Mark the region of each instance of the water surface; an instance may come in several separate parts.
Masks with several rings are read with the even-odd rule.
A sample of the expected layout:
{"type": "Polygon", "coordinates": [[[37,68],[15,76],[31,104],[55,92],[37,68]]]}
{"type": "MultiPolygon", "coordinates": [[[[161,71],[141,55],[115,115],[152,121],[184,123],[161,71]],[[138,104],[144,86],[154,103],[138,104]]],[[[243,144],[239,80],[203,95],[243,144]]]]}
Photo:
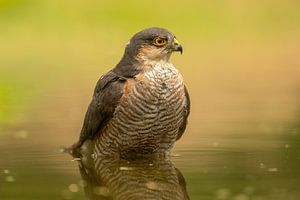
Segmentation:
{"type": "Polygon", "coordinates": [[[295,136],[294,140],[281,138],[273,139],[263,137],[258,139],[232,138],[202,138],[205,147],[179,147],[174,149],[171,161],[137,163],[122,163],[107,161],[99,161],[94,168],[88,167],[84,169],[82,164],[78,161],[74,161],[70,155],[59,151],[60,145],[47,145],[47,139],[37,139],[30,135],[18,132],[19,135],[9,135],[1,137],[0,147],[1,167],[1,180],[0,194],[1,198],[6,200],[13,199],[84,199],[84,196],[88,196],[92,199],[126,199],[130,197],[149,199],[185,199],[187,195],[192,199],[235,199],[239,200],[256,199],[298,199],[300,192],[300,159],[299,150],[300,143],[295,136]]]}

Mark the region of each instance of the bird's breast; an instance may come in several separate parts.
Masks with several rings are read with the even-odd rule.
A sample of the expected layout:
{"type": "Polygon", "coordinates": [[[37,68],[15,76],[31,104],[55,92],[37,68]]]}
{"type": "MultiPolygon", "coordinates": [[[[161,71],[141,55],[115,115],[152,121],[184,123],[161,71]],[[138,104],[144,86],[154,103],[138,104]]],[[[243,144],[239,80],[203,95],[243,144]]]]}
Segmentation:
{"type": "Polygon", "coordinates": [[[157,65],[155,66],[151,69],[147,71],[136,76],[135,81],[134,87],[132,88],[132,92],[135,92],[135,94],[142,93],[142,94],[149,93],[147,98],[158,100],[164,100],[168,101],[168,99],[164,99],[169,96],[174,96],[171,94],[176,94],[182,90],[183,88],[183,80],[181,75],[178,71],[178,70],[173,67],[173,65],[168,63],[169,64],[161,65],[157,65]]]}
{"type": "Polygon", "coordinates": [[[135,79],[128,80],[124,88],[123,95],[120,100],[120,102],[115,111],[114,116],[103,131],[102,136],[103,136],[102,143],[106,140],[110,141],[110,145],[115,145],[121,152],[132,151],[138,151],[141,153],[146,153],[158,151],[168,151],[173,145],[177,137],[178,130],[183,121],[183,115],[185,102],[183,78],[177,70],[171,64],[167,63],[168,64],[155,66],[148,70],[136,76],[135,79]]]}

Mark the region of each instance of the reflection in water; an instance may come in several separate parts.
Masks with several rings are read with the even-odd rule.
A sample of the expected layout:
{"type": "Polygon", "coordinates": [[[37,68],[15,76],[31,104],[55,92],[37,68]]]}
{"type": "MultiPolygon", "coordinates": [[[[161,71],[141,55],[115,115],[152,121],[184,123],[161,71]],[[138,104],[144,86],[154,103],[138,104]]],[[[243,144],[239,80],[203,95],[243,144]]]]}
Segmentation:
{"type": "Polygon", "coordinates": [[[85,195],[87,199],[96,200],[104,200],[108,199],[121,200],[131,199],[132,200],[148,199],[177,200],[185,200],[189,199],[186,189],[186,184],[184,178],[179,170],[175,168],[170,160],[149,160],[127,161],[123,160],[98,158],[94,160],[92,159],[86,160],[84,157],[83,161],[79,161],[79,168],[84,184],[85,195]]]}

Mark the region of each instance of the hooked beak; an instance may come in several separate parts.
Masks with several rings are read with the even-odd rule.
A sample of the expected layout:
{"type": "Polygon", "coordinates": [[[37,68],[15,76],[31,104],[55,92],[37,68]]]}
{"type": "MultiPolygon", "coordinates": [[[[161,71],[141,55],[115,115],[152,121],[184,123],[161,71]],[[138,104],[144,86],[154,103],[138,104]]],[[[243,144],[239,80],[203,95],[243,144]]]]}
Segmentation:
{"type": "Polygon", "coordinates": [[[173,46],[172,50],[175,51],[180,51],[181,55],[183,53],[183,49],[181,45],[176,39],[175,37],[173,43],[172,48],[173,46]]]}

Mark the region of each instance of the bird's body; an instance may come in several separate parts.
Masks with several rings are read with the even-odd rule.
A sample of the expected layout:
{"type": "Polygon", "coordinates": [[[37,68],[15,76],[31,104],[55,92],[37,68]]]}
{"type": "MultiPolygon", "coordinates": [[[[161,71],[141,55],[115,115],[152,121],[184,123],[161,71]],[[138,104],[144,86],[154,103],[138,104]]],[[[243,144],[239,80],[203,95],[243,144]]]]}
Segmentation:
{"type": "Polygon", "coordinates": [[[171,148],[179,135],[178,131],[183,122],[182,116],[185,109],[186,102],[183,81],[182,77],[177,70],[173,67],[171,63],[163,63],[165,64],[152,66],[146,71],[132,79],[127,81],[124,87],[124,92],[119,104],[115,110],[114,115],[97,139],[96,148],[97,155],[111,153],[108,150],[121,155],[122,157],[126,157],[126,155],[139,154],[161,153],[168,152],[171,148]]]}
{"type": "Polygon", "coordinates": [[[126,48],[124,56],[116,67],[100,78],[95,89],[92,101],[87,111],[79,142],[74,146],[77,148],[83,145],[87,139],[92,140],[93,152],[97,155],[116,155],[124,158],[141,155],[168,154],[176,141],[180,138],[185,129],[190,107],[189,97],[181,75],[169,60],[170,56],[173,51],[182,51],[181,46],[177,42],[173,34],[164,29],[156,28],[151,28],[137,33],[130,41],[126,48]],[[164,45],[152,42],[158,38],[167,38],[164,45]]]}

